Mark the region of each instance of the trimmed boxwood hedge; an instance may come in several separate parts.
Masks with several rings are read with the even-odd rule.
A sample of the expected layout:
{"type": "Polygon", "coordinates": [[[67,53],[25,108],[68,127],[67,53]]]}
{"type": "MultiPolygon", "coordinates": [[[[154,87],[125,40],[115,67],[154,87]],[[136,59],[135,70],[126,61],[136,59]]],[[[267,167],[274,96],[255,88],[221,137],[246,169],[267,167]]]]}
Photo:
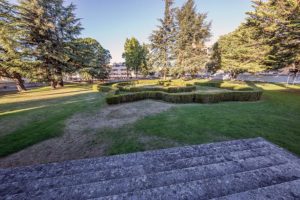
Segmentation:
{"type": "Polygon", "coordinates": [[[114,88],[110,86],[100,85],[93,85],[93,90],[95,91],[109,93],[111,95],[115,95],[119,94],[119,90],[118,88],[114,88]]]}
{"type": "Polygon", "coordinates": [[[148,99],[161,100],[172,103],[216,103],[224,101],[255,101],[260,100],[262,95],[262,91],[257,90],[255,91],[233,91],[225,92],[207,93],[203,94],[199,93],[169,93],[158,91],[148,91],[140,92],[125,94],[109,96],[106,99],[107,103],[111,105],[112,104],[116,104],[136,101],[148,99]]]}
{"type": "Polygon", "coordinates": [[[242,84],[234,82],[209,81],[205,82],[193,82],[187,83],[183,81],[169,81],[147,80],[139,80],[141,81],[121,82],[109,85],[97,85],[93,86],[94,89],[101,92],[108,92],[108,96],[106,98],[107,104],[116,104],[128,102],[131,102],[148,99],[160,100],[172,103],[216,103],[224,101],[255,101],[260,100],[262,95],[262,91],[242,83],[242,84]],[[214,87],[232,90],[233,91],[227,91],[211,93],[200,93],[196,92],[196,85],[214,87]],[[136,84],[151,84],[164,85],[169,84],[174,86],[166,87],[135,87],[136,84]],[[127,92],[131,92],[124,94],[120,94],[119,95],[120,91],[127,92]]]}
{"type": "Polygon", "coordinates": [[[241,91],[248,91],[253,90],[255,89],[245,84],[238,83],[232,82],[213,81],[208,81],[206,82],[195,82],[194,85],[204,86],[220,88],[225,89],[241,91]]]}
{"type": "Polygon", "coordinates": [[[170,93],[176,93],[191,92],[196,90],[196,86],[188,86],[184,87],[119,87],[120,90],[126,92],[135,92],[152,91],[160,91],[170,93]]]}

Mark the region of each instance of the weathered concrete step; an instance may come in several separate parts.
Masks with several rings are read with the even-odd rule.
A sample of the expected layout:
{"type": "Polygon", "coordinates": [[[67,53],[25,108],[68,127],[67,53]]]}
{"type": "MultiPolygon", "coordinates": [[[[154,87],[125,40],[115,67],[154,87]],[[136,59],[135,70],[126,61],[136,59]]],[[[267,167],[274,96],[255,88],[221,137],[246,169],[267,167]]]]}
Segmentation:
{"type": "MultiPolygon", "coordinates": [[[[165,200],[171,199],[173,200],[182,199],[197,200],[217,198],[250,190],[254,190],[263,187],[267,187],[278,184],[291,182],[300,179],[300,174],[299,169],[297,170],[294,165],[286,164],[288,165],[282,165],[250,171],[208,179],[172,185],[133,192],[110,196],[95,198],[93,199],[102,200],[120,200],[124,199],[139,200],[154,200],[158,199],[165,200]]],[[[299,187],[298,182],[295,181],[296,187],[299,187]]],[[[86,199],[84,196],[82,199],[86,199]]]]}
{"type": "Polygon", "coordinates": [[[213,199],[214,200],[264,200],[268,199],[273,200],[299,200],[300,198],[300,179],[293,181],[261,188],[244,192],[213,199]]]}
{"type": "MultiPolygon", "coordinates": [[[[25,181],[10,183],[0,185],[0,194],[14,194],[28,191],[32,192],[36,190],[55,188],[61,187],[78,185],[88,183],[98,182],[113,179],[117,179],[135,177],[167,171],[173,171],[177,169],[191,168],[194,167],[206,166],[206,168],[218,166],[218,165],[222,166],[226,165],[228,167],[231,163],[235,164],[240,162],[241,165],[250,161],[254,167],[254,162],[262,162],[258,164],[265,166],[267,161],[268,166],[272,166],[271,160],[273,160],[275,164],[288,162],[286,159],[272,153],[271,149],[267,148],[261,148],[259,149],[249,150],[237,152],[233,152],[221,155],[215,155],[207,157],[195,157],[187,159],[176,160],[175,162],[163,163],[160,165],[156,165],[140,166],[142,165],[128,167],[117,169],[93,172],[64,176],[25,181]]],[[[238,169],[242,170],[243,168],[238,169]]]]}
{"type": "MultiPolygon", "coordinates": [[[[274,155],[269,157],[260,157],[243,160],[215,164],[204,166],[187,168],[183,169],[164,172],[123,179],[118,179],[68,187],[57,188],[53,189],[39,190],[35,192],[30,191],[14,196],[14,199],[24,198],[31,199],[37,198],[40,199],[82,199],[98,197],[131,192],[135,192],[152,188],[156,188],[181,183],[185,183],[193,181],[200,180],[201,186],[211,185],[212,187],[218,186],[218,181],[224,179],[223,185],[227,179],[232,179],[239,176],[238,174],[244,174],[244,179],[247,177],[252,177],[255,173],[255,182],[257,177],[261,177],[257,184],[263,184],[266,186],[283,181],[295,180],[295,173],[299,179],[300,177],[300,172],[295,172],[294,166],[286,164],[286,160],[277,155],[274,155]]],[[[248,184],[251,183],[243,180],[244,185],[237,185],[236,191],[241,192],[243,188],[252,189],[248,184]]],[[[231,183],[235,185],[235,181],[231,183]]],[[[218,193],[217,189],[214,193],[218,193]]]]}
{"type": "Polygon", "coordinates": [[[205,156],[221,154],[230,152],[247,150],[256,148],[260,148],[270,146],[270,144],[261,138],[255,138],[257,139],[241,140],[228,142],[224,142],[213,144],[209,144],[169,149],[146,152],[135,153],[131,154],[106,157],[95,159],[88,159],[76,161],[72,161],[61,163],[54,163],[46,165],[41,165],[7,170],[2,175],[3,182],[7,183],[25,180],[69,175],[91,171],[111,170],[115,168],[126,167],[137,165],[144,165],[155,164],[165,162],[171,162],[175,160],[186,158],[205,156]]]}

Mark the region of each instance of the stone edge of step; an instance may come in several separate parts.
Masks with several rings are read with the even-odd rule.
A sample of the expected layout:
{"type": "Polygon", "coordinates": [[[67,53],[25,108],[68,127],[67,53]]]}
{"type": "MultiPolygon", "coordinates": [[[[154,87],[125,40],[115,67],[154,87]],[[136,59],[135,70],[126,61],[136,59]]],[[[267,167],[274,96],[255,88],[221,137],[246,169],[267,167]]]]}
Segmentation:
{"type": "Polygon", "coordinates": [[[104,162],[102,163],[111,162],[117,160],[124,160],[132,158],[147,156],[151,157],[152,156],[170,153],[177,151],[183,151],[187,149],[200,148],[204,148],[202,149],[214,147],[229,146],[235,145],[239,143],[248,144],[248,143],[263,142],[269,142],[260,137],[256,138],[253,138],[237,140],[219,142],[215,143],[210,143],[197,145],[178,147],[169,148],[165,149],[161,149],[149,151],[139,152],[127,154],[123,154],[111,156],[107,156],[92,158],[80,159],[76,160],[72,160],[60,162],[47,163],[34,165],[24,166],[12,168],[0,168],[0,175],[1,175],[14,172],[23,171],[27,171],[27,170],[31,171],[35,170],[39,171],[40,169],[60,166],[62,167],[70,165],[83,165],[90,162],[104,162]]]}

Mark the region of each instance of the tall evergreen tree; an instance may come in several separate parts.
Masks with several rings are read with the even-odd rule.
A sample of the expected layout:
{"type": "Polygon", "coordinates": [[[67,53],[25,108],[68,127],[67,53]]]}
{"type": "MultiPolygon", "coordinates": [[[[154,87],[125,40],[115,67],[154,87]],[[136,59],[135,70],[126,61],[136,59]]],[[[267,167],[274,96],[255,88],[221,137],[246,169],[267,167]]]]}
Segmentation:
{"type": "Polygon", "coordinates": [[[40,74],[39,78],[51,82],[51,86],[55,88],[57,84],[63,87],[62,74],[65,72],[69,72],[75,70],[68,62],[69,58],[68,56],[70,48],[67,45],[79,35],[81,28],[79,20],[75,17],[74,12],[75,6],[71,4],[67,6],[63,6],[63,0],[21,0],[19,6],[20,18],[19,22],[26,34],[22,41],[32,48],[32,54],[37,60],[42,62],[39,69],[40,74]]]}
{"type": "Polygon", "coordinates": [[[255,29],[244,26],[246,25],[241,25],[238,29],[228,34],[221,37],[218,42],[221,55],[221,69],[227,72],[231,73],[231,77],[234,78],[240,73],[247,72],[254,73],[263,71],[269,68],[266,64],[265,61],[267,57],[270,47],[263,44],[262,40],[257,39],[257,33],[255,29]]]}
{"type": "Polygon", "coordinates": [[[31,72],[36,63],[28,55],[25,47],[20,41],[23,36],[23,32],[17,22],[18,13],[15,5],[10,4],[5,0],[0,0],[0,76],[12,79],[16,82],[17,89],[20,91],[26,90],[23,79],[23,77],[28,77],[33,76],[31,72]]]}
{"type": "Polygon", "coordinates": [[[219,42],[217,42],[213,45],[212,49],[212,53],[209,61],[207,64],[207,68],[209,72],[216,73],[220,68],[221,70],[221,60],[222,62],[221,51],[219,46],[219,42]]]}
{"type": "Polygon", "coordinates": [[[173,51],[175,36],[174,12],[174,10],[172,7],[173,3],[174,4],[173,0],[165,0],[165,6],[164,19],[159,19],[160,24],[157,29],[158,30],[153,31],[152,35],[150,37],[151,45],[150,49],[151,49],[150,55],[151,53],[151,62],[154,67],[163,74],[164,79],[166,78],[167,74],[172,66],[172,61],[174,57],[173,55],[173,51]]]}
{"type": "Polygon", "coordinates": [[[142,47],[141,51],[142,63],[140,68],[140,72],[145,76],[149,75],[150,71],[153,68],[149,68],[151,67],[150,60],[149,45],[143,44],[142,47]]]}
{"type": "Polygon", "coordinates": [[[273,46],[269,53],[268,62],[275,68],[280,68],[285,67],[289,65],[300,68],[300,0],[269,0],[265,1],[259,0],[254,0],[254,12],[249,12],[248,25],[256,29],[259,33],[260,39],[261,37],[266,45],[273,46]]]}
{"type": "Polygon", "coordinates": [[[176,73],[182,75],[186,73],[190,73],[191,75],[195,75],[199,70],[204,69],[208,60],[207,47],[206,49],[205,43],[211,36],[210,32],[210,28],[211,24],[206,22],[206,14],[197,13],[195,4],[193,0],[188,0],[181,8],[177,10],[176,17],[176,23],[177,27],[176,34],[175,50],[176,60],[176,73]]]}
{"type": "Polygon", "coordinates": [[[79,70],[80,74],[81,74],[87,79],[91,80],[95,78],[98,79],[103,79],[101,80],[108,78],[109,72],[109,64],[111,59],[111,55],[109,51],[109,50],[104,49],[98,41],[92,38],[81,38],[73,41],[72,42],[72,48],[75,52],[72,52],[72,56],[69,61],[71,65],[79,70]]]}

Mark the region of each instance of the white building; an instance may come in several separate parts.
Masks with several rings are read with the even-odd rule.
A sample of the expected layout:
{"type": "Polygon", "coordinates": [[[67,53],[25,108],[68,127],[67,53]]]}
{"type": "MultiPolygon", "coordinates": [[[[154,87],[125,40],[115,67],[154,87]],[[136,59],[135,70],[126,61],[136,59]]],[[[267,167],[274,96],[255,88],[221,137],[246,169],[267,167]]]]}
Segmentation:
{"type": "MultiPolygon", "coordinates": [[[[129,70],[127,73],[127,68],[125,64],[126,63],[114,63],[110,66],[111,68],[111,70],[109,75],[109,79],[114,79],[112,80],[120,79],[135,78],[136,76],[135,77],[135,72],[133,70],[129,70]]],[[[138,75],[139,79],[141,76],[142,75],[138,75]]]]}

